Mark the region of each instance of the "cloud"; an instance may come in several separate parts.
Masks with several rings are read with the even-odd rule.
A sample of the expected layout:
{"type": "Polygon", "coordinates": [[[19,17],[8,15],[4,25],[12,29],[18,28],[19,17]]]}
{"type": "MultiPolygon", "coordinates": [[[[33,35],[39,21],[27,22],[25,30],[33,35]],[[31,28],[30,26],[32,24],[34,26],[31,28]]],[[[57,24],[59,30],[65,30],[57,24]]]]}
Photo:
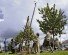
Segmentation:
{"type": "MultiPolygon", "coordinates": [[[[26,19],[28,15],[31,16],[33,11],[33,7],[34,6],[33,3],[34,3],[34,1],[30,0],[28,2],[27,0],[25,1],[25,0],[8,0],[6,1],[6,0],[0,0],[0,8],[1,8],[4,15],[4,19],[0,19],[0,32],[1,34],[4,34],[4,38],[7,37],[7,35],[10,36],[10,34],[9,33],[11,33],[12,31],[10,31],[12,29],[12,30],[15,30],[15,32],[22,30],[26,22],[26,19]],[[9,33],[5,32],[6,30],[8,30],[9,33]],[[7,33],[6,35],[4,33],[7,33]],[[7,29],[10,29],[10,30],[7,29]],[[27,1],[27,2],[26,1],[27,1]]],[[[3,39],[3,37],[1,37],[3,39]]],[[[8,37],[8,38],[10,38],[8,37]]],[[[12,34],[13,35],[13,34],[12,34]]],[[[1,35],[0,35],[1,36],[1,35]]]]}
{"type": "Polygon", "coordinates": [[[4,19],[0,19],[0,22],[4,21],[4,19]]]}
{"type": "Polygon", "coordinates": [[[20,5],[22,0],[13,0],[16,5],[20,5]]]}

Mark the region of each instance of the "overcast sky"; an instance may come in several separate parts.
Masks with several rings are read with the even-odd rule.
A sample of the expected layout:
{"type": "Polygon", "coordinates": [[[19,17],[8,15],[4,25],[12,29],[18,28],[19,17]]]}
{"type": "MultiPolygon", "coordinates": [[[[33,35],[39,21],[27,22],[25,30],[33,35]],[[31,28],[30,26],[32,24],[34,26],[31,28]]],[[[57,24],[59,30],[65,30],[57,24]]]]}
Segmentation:
{"type": "MultiPolygon", "coordinates": [[[[0,10],[2,10],[2,14],[4,14],[4,20],[2,19],[0,19],[0,39],[4,39],[5,37],[8,38],[14,36],[14,33],[15,35],[18,31],[23,30],[24,24],[25,26],[27,16],[30,16],[31,19],[33,11],[34,6],[34,2],[35,0],[0,0],[0,10]]],[[[64,12],[65,10],[65,15],[68,15],[68,0],[38,0],[40,1],[36,0],[38,3],[37,4],[36,11],[35,12],[34,19],[32,25],[34,32],[37,33],[37,32],[40,33],[40,39],[43,39],[44,37],[43,33],[39,30],[39,26],[36,20],[36,19],[40,19],[41,21],[42,17],[41,19],[41,15],[38,14],[38,10],[37,9],[43,7],[44,5],[45,7],[48,2],[51,7],[53,4],[56,4],[56,8],[59,9],[61,8],[64,12]]],[[[68,34],[64,34],[63,34],[61,38],[63,40],[64,40],[68,39],[67,35],[68,35],[68,34]]],[[[68,28],[66,25],[65,27],[65,32],[67,32],[68,33],[68,28]]]]}

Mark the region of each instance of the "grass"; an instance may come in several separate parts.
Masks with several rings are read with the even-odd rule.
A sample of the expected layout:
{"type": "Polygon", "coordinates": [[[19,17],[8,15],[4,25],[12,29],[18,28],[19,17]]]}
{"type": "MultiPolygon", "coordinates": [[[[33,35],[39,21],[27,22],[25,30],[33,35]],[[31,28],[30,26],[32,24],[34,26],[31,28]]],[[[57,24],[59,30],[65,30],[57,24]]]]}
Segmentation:
{"type": "MultiPolygon", "coordinates": [[[[68,55],[68,51],[56,51],[52,53],[50,52],[45,52],[39,54],[41,55],[68,55]]],[[[0,55],[19,55],[17,54],[9,54],[8,52],[6,53],[0,53],[0,55]]],[[[37,55],[35,54],[30,54],[33,55],[37,55]]]]}
{"type": "Polygon", "coordinates": [[[46,52],[39,54],[42,55],[68,55],[68,51],[56,51],[52,53],[50,52],[46,52]]]}
{"type": "Polygon", "coordinates": [[[4,52],[2,53],[0,53],[0,55],[18,55],[16,54],[9,54],[9,52],[5,52],[7,53],[4,52]]]}

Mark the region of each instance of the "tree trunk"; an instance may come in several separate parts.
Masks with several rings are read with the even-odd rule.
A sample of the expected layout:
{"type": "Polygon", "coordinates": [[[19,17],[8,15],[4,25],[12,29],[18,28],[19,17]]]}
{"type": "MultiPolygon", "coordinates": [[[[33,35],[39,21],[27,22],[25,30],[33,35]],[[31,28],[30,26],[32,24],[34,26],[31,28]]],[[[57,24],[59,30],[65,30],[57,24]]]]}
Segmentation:
{"type": "Polygon", "coordinates": [[[30,54],[30,41],[28,41],[28,54],[30,54]]]}
{"type": "Polygon", "coordinates": [[[53,35],[53,52],[54,50],[54,44],[55,46],[54,41],[54,32],[53,35]]]}

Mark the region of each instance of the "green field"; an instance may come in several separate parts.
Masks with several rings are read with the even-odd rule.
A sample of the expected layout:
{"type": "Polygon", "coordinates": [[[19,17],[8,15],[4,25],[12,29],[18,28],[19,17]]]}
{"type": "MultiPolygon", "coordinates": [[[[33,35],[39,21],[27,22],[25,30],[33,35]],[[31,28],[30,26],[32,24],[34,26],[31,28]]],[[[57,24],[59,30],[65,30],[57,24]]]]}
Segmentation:
{"type": "MultiPolygon", "coordinates": [[[[39,54],[41,55],[68,55],[68,51],[56,51],[52,53],[50,52],[45,52],[39,54]]],[[[0,53],[0,55],[17,55],[19,54],[14,54],[4,53],[0,53]]],[[[35,54],[29,54],[32,55],[37,55],[35,54]]]]}
{"type": "Polygon", "coordinates": [[[40,55],[68,55],[68,51],[55,51],[54,53],[48,52],[41,53],[40,55]]]}

